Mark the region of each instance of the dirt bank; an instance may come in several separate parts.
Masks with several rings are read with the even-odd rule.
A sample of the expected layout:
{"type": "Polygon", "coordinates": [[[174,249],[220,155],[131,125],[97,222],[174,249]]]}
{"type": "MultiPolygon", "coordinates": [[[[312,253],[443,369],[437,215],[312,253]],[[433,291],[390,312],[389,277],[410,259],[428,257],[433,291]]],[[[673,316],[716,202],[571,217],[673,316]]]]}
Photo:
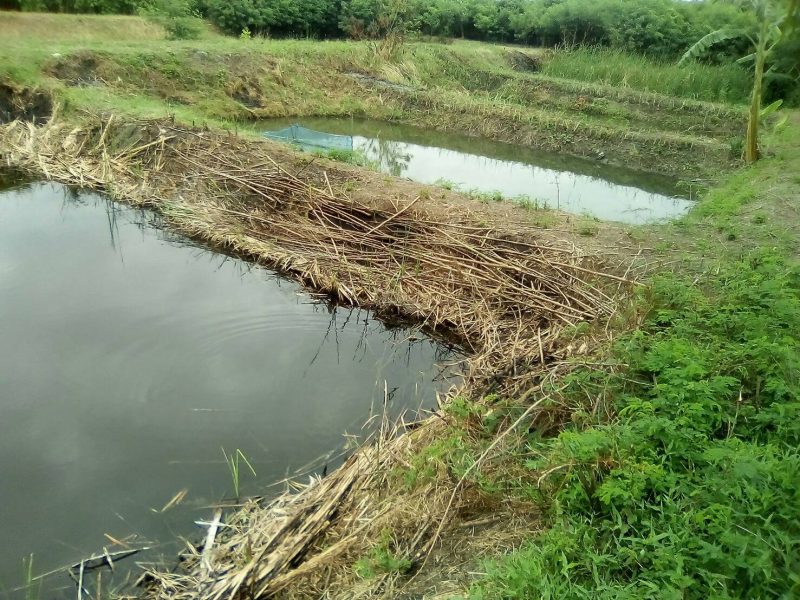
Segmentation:
{"type": "Polygon", "coordinates": [[[54,106],[53,100],[50,94],[44,90],[17,85],[9,81],[0,81],[0,124],[8,123],[16,119],[39,124],[46,122],[52,115],[54,106]]]}
{"type": "Polygon", "coordinates": [[[397,62],[382,61],[358,48],[315,50],[319,55],[275,47],[280,53],[245,51],[219,53],[193,49],[128,54],[85,49],[45,59],[41,71],[68,88],[91,86],[98,89],[98,97],[107,97],[124,108],[132,96],[166,102],[197,119],[212,118],[244,122],[275,117],[352,116],[394,121],[442,131],[457,132],[592,159],[602,158],[609,163],[685,179],[708,179],[734,167],[738,158],[732,150],[732,141],[741,136],[744,119],[732,108],[650,94],[556,81],[516,70],[507,53],[498,53],[499,66],[490,72],[458,61],[460,55],[426,47],[418,53],[413,47],[397,62]],[[425,78],[418,73],[422,67],[433,71],[425,78]]]}

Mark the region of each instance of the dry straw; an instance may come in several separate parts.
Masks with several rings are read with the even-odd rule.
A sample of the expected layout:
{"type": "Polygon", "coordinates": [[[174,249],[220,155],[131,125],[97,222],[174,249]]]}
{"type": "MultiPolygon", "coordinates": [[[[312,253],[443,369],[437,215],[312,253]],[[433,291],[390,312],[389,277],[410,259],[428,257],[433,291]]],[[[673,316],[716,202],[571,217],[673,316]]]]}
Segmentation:
{"type": "MultiPolygon", "coordinates": [[[[185,128],[163,121],[122,122],[111,118],[91,120],[77,127],[56,121],[39,128],[19,121],[0,127],[0,151],[8,164],[60,182],[103,190],[120,200],[159,211],[171,227],[208,245],[269,265],[335,301],[375,310],[381,316],[415,321],[459,344],[465,350],[465,382],[460,392],[476,396],[491,390],[510,397],[534,390],[544,365],[560,352],[559,336],[564,326],[610,317],[615,305],[606,288],[618,286],[620,278],[601,273],[590,259],[532,227],[487,224],[469,215],[444,211],[431,200],[380,193],[347,193],[343,184],[354,173],[303,161],[269,143],[218,133],[185,128]]],[[[336,472],[298,493],[287,493],[268,506],[250,505],[229,519],[209,561],[189,559],[180,573],[152,573],[150,596],[168,598],[224,598],[265,597],[303,582],[292,595],[315,597],[337,577],[334,566],[361,553],[384,527],[405,532],[398,544],[405,555],[423,562],[451,518],[465,506],[483,502],[472,486],[448,477],[402,496],[386,492],[391,471],[407,466],[415,450],[441,435],[447,424],[438,416],[409,432],[385,427],[376,441],[360,449],[336,472]]]]}

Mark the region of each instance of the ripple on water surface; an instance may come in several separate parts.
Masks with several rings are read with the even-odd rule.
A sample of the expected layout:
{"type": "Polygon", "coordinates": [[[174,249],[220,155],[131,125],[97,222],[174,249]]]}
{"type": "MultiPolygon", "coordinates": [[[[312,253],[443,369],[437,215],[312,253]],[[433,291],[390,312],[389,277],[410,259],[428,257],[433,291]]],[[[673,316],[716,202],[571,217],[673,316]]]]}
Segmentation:
{"type": "MultiPolygon", "coordinates": [[[[99,195],[75,192],[54,184],[31,184],[0,192],[0,516],[4,539],[16,542],[0,546],[0,585],[9,588],[18,583],[22,557],[34,552],[37,572],[76,562],[110,544],[104,534],[153,541],[167,557],[176,549],[158,544],[194,532],[192,520],[209,518],[206,506],[232,491],[221,449],[241,448],[253,462],[260,484],[269,482],[342,445],[344,432],[355,432],[383,398],[384,382],[393,393],[393,410],[433,403],[439,386],[437,363],[453,358],[432,341],[408,342],[409,331],[387,329],[364,311],[334,310],[311,302],[296,285],[238,261],[191,246],[150,225],[152,216],[112,204],[99,195]],[[158,512],[177,491],[188,487],[187,501],[174,511],[158,512]]],[[[243,492],[262,490],[255,480],[243,479],[243,492]]]]}

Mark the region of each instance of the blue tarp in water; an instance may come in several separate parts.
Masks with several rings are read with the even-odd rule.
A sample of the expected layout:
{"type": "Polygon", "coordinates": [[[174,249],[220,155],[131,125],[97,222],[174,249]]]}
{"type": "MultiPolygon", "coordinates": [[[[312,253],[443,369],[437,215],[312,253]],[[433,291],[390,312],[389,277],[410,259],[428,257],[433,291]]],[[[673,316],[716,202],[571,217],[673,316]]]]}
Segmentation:
{"type": "Polygon", "coordinates": [[[304,150],[353,150],[353,140],[352,136],[339,135],[315,131],[295,124],[286,128],[275,131],[268,131],[263,133],[264,137],[274,140],[292,144],[299,147],[304,150]]]}

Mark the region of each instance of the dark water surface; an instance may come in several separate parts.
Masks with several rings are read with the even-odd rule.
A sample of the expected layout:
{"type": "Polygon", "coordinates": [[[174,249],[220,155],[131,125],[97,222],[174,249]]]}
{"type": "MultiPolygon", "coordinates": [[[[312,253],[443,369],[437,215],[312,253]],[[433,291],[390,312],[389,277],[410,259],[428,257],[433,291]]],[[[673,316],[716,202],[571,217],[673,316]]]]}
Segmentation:
{"type": "Polygon", "coordinates": [[[506,198],[525,196],[549,207],[576,214],[585,214],[600,219],[635,224],[657,222],[680,216],[689,210],[693,204],[687,192],[673,179],[593,161],[543,151],[523,146],[500,143],[481,138],[446,133],[379,121],[339,118],[301,118],[263,121],[259,125],[260,130],[277,130],[295,123],[317,131],[352,136],[353,148],[364,152],[369,159],[377,162],[381,171],[429,184],[446,181],[464,191],[499,192],[506,198]]]}
{"type": "MultiPolygon", "coordinates": [[[[192,522],[211,518],[209,505],[232,493],[231,479],[221,452],[241,449],[254,465],[258,478],[242,472],[242,494],[264,492],[266,484],[343,445],[343,433],[358,433],[372,411],[381,412],[385,381],[392,393],[392,411],[432,404],[441,385],[436,364],[453,358],[446,350],[412,330],[388,329],[364,311],[332,310],[313,302],[295,285],[244,263],[193,246],[153,226],[153,215],[124,208],[96,194],[74,192],[56,184],[22,185],[0,192],[0,586],[0,594],[21,584],[22,558],[34,553],[35,573],[77,562],[105,547],[118,550],[104,534],[136,544],[149,543],[157,548],[140,560],[174,556],[176,535],[193,536],[202,532],[192,522]],[[189,489],[183,504],[162,514],[161,508],[182,489],[189,489]]],[[[64,597],[75,597],[75,588],[64,576],[49,579],[42,597],[54,597],[51,586],[62,587],[64,597]]]]}

